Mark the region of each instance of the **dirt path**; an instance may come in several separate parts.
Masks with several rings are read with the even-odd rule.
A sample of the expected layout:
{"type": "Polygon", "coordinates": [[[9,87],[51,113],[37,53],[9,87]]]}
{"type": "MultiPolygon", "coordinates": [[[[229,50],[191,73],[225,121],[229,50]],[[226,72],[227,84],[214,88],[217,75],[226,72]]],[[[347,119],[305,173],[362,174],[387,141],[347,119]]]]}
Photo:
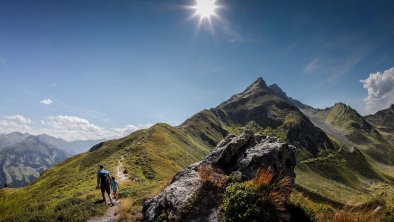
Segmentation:
{"type": "MultiPolygon", "coordinates": [[[[118,201],[114,202],[114,206],[109,206],[107,210],[104,215],[100,216],[93,217],[87,220],[87,222],[112,222],[116,221],[117,218],[116,213],[118,209],[120,202],[120,200],[116,200],[118,201]]],[[[118,159],[118,164],[116,176],[119,183],[120,185],[128,176],[128,175],[123,173],[122,169],[121,171],[123,165],[122,162],[124,159],[123,155],[119,161],[118,159]]],[[[109,199],[106,193],[106,196],[107,204],[110,205],[109,199]]]]}
{"type": "Polygon", "coordinates": [[[121,161],[125,160],[124,159],[124,155],[123,157],[122,155],[121,160],[118,160],[117,176],[117,178],[119,182],[120,183],[124,181],[128,176],[126,173],[125,175],[121,169],[123,165],[121,161]]]}

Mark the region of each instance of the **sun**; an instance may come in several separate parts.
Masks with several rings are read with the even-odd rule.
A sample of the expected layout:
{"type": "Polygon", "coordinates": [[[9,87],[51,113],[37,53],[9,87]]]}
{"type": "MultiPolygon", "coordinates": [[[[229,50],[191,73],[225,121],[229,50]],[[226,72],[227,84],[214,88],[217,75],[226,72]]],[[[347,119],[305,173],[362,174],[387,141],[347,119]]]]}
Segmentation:
{"type": "Polygon", "coordinates": [[[195,9],[197,15],[199,15],[201,19],[210,19],[210,17],[216,15],[215,12],[215,11],[219,6],[215,4],[216,2],[216,0],[196,0],[196,4],[193,8],[195,9]]]}

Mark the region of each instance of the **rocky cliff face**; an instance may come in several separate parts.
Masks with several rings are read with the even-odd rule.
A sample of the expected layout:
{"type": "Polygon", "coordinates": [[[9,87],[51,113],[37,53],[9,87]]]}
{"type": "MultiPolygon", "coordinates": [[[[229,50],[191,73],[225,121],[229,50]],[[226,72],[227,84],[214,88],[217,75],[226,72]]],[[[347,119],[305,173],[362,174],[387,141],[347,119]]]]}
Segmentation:
{"type": "Polygon", "coordinates": [[[145,201],[143,209],[144,221],[155,221],[164,216],[167,218],[182,221],[219,221],[220,217],[220,208],[221,200],[220,196],[215,189],[209,190],[204,185],[204,179],[201,175],[201,169],[209,167],[215,171],[211,177],[236,177],[241,181],[251,180],[259,169],[268,169],[280,177],[285,177],[290,178],[290,190],[294,182],[295,176],[294,169],[296,162],[295,156],[296,152],[296,147],[282,143],[278,143],[275,138],[265,138],[259,135],[254,135],[251,131],[246,131],[239,136],[230,135],[220,142],[217,146],[206,158],[201,161],[191,165],[176,175],[171,182],[159,195],[152,199],[145,201]],[[201,194],[203,190],[204,195],[201,194]]]}

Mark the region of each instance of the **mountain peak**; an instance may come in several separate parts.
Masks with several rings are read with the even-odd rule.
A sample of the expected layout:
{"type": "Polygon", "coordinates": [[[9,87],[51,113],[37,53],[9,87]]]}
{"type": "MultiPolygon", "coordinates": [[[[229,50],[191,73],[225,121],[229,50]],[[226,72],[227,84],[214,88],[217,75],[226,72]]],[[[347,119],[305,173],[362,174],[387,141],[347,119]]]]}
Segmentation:
{"type": "Polygon", "coordinates": [[[262,87],[267,87],[266,82],[262,79],[264,78],[260,77],[251,85],[256,85],[262,87]]]}
{"type": "Polygon", "coordinates": [[[12,136],[22,136],[26,135],[26,136],[30,135],[30,134],[17,131],[13,131],[15,132],[12,132],[5,135],[12,136]]]}
{"type": "Polygon", "coordinates": [[[334,103],[336,104],[332,107],[331,106],[331,110],[335,110],[338,113],[347,113],[354,116],[361,117],[361,115],[355,110],[350,106],[346,105],[345,103],[339,102],[338,103],[334,103]]]}
{"type": "Polygon", "coordinates": [[[264,81],[262,77],[260,77],[250,85],[247,89],[258,88],[267,88],[266,82],[264,81]]]}
{"type": "Polygon", "coordinates": [[[260,77],[255,81],[242,92],[241,94],[249,93],[264,90],[264,91],[268,90],[271,91],[262,77],[260,77]]]}
{"type": "Polygon", "coordinates": [[[334,107],[346,107],[344,108],[348,107],[345,103],[339,102],[337,103],[336,104],[335,102],[334,107]]]}
{"type": "Polygon", "coordinates": [[[26,138],[27,139],[23,141],[27,141],[35,143],[42,143],[42,142],[38,136],[34,135],[30,135],[30,136],[26,138]]]}

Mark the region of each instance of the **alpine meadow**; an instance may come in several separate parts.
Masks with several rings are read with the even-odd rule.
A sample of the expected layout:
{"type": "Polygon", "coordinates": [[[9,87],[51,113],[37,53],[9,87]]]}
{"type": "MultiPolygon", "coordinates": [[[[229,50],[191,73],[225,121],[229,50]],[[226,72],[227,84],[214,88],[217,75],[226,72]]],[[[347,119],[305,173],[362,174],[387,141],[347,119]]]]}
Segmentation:
{"type": "Polygon", "coordinates": [[[17,1],[0,2],[0,128],[0,222],[51,222],[64,221],[111,222],[115,221],[268,222],[394,222],[394,63],[394,13],[394,2],[384,0],[372,1],[278,1],[206,0],[100,1],[79,0],[73,1],[17,1]]]}

